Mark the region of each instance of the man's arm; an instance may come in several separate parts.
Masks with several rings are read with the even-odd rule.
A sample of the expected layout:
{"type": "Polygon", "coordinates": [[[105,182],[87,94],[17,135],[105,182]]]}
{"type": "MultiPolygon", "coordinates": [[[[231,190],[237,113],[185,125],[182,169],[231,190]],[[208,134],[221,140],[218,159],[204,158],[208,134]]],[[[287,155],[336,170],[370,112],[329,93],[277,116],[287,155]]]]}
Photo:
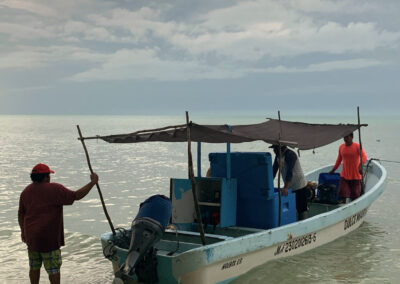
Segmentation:
{"type": "Polygon", "coordinates": [[[288,190],[290,186],[293,176],[293,169],[297,159],[297,157],[295,153],[291,151],[287,151],[285,155],[286,172],[286,176],[284,178],[284,186],[282,192],[284,196],[287,196],[288,194],[288,190]]]}
{"type": "Polygon", "coordinates": [[[20,227],[21,233],[21,240],[24,242],[26,242],[24,234],[24,219],[25,211],[23,207],[22,200],[21,202],[21,197],[20,197],[18,213],[18,222],[20,227]]]}
{"type": "Polygon", "coordinates": [[[360,174],[363,175],[363,166],[367,160],[367,156],[363,148],[362,151],[362,160],[361,158],[362,162],[362,163],[359,164],[359,169],[358,169],[360,174]]]}
{"type": "Polygon", "coordinates": [[[98,175],[95,173],[94,173],[90,175],[91,181],[87,184],[75,192],[76,198],[76,200],[79,200],[85,197],[90,191],[93,187],[93,186],[97,184],[98,180],[98,175]]]}
{"type": "Polygon", "coordinates": [[[338,154],[336,162],[334,166],[329,173],[330,174],[334,173],[336,170],[340,165],[342,161],[342,155],[341,157],[340,146],[339,149],[338,154]]]}
{"type": "Polygon", "coordinates": [[[279,166],[278,165],[278,161],[277,157],[275,157],[273,165],[273,178],[275,178],[278,171],[279,166]]]}

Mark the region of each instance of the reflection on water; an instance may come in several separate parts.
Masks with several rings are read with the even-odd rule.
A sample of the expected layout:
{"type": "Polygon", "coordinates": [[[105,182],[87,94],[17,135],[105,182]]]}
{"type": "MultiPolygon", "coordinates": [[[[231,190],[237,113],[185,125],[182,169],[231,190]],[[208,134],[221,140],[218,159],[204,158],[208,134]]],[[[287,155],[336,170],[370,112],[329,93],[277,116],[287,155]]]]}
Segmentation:
{"type": "MultiPolygon", "coordinates": [[[[30,181],[29,173],[33,165],[40,162],[48,163],[56,172],[51,179],[75,190],[89,181],[89,172],[81,144],[77,139],[76,123],[80,125],[85,136],[122,133],[162,126],[185,123],[184,117],[88,116],[0,116],[0,227],[0,283],[28,283],[28,263],[25,245],[21,242],[17,216],[19,194],[30,181]]],[[[387,190],[370,208],[362,227],[349,235],[315,250],[293,257],[265,264],[238,279],[235,283],[395,283],[400,277],[400,246],[398,240],[400,229],[396,210],[400,201],[400,167],[396,164],[385,164],[390,178],[387,190]]],[[[100,184],[107,207],[115,227],[127,227],[136,215],[140,203],[153,194],[169,195],[169,177],[184,178],[187,174],[186,144],[148,143],[125,145],[108,144],[102,141],[88,141],[87,144],[93,167],[100,177],[100,184]]],[[[103,257],[99,236],[110,229],[102,209],[95,187],[85,199],[65,208],[66,245],[63,250],[62,283],[110,283],[112,278],[111,263],[103,257]]],[[[392,146],[398,144],[399,137],[398,125],[391,120],[371,118],[364,121],[370,125],[363,132],[363,144],[368,156],[400,161],[400,148],[392,146]]],[[[335,161],[339,142],[316,150],[316,155],[309,151],[301,151],[301,163],[306,172],[335,161]]],[[[222,118],[204,117],[196,120],[200,123],[253,123],[262,121],[264,117],[244,117],[222,118]]],[[[208,152],[225,151],[225,145],[203,144],[202,149],[203,176],[208,167],[208,152]]],[[[268,151],[264,142],[254,142],[231,146],[233,151],[268,151]]],[[[338,122],[336,118],[305,118],[315,122],[338,122]]],[[[46,282],[47,274],[42,270],[42,279],[46,282]]]]}

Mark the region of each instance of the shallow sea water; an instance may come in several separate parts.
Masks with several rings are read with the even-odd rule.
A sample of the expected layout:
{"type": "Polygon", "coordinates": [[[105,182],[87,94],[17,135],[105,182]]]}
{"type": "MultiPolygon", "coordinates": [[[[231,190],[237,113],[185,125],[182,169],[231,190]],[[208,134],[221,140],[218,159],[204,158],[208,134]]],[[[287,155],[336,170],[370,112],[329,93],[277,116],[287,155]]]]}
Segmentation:
{"type": "MultiPolygon", "coordinates": [[[[41,162],[49,164],[56,172],[51,180],[60,183],[75,191],[89,181],[89,172],[81,143],[77,139],[76,125],[79,124],[84,136],[102,135],[133,132],[137,130],[185,123],[185,117],[163,116],[0,116],[0,242],[0,283],[29,283],[26,247],[21,241],[17,217],[19,195],[26,185],[30,183],[29,173],[34,164],[41,162]]],[[[261,265],[233,282],[238,283],[400,283],[400,224],[398,211],[400,200],[400,163],[382,162],[388,172],[389,182],[385,192],[371,207],[362,226],[354,232],[329,244],[300,255],[261,265]]],[[[152,194],[169,194],[169,177],[184,178],[187,174],[187,149],[185,143],[175,143],[109,144],[101,140],[86,141],[93,167],[100,177],[99,183],[110,215],[115,227],[128,227],[138,211],[139,204],[152,194]]],[[[96,188],[92,189],[89,195],[71,206],[64,207],[64,222],[66,233],[66,246],[62,248],[63,261],[62,270],[62,283],[112,283],[111,263],[103,257],[99,236],[110,229],[103,212],[96,188]]],[[[400,117],[371,117],[362,118],[362,123],[369,123],[368,127],[362,129],[363,144],[368,156],[387,160],[400,161],[400,117]]],[[[305,172],[335,162],[339,141],[314,151],[302,151],[300,159],[305,172]]],[[[225,116],[213,117],[192,117],[197,123],[234,124],[257,123],[263,121],[264,117],[251,116],[229,117],[225,116]]],[[[286,119],[320,123],[357,123],[354,117],[297,116],[286,119]]],[[[204,176],[208,166],[208,152],[225,151],[225,146],[202,144],[202,172],[204,176]]],[[[267,144],[260,142],[232,145],[232,151],[268,151],[267,144]]],[[[46,272],[42,269],[41,282],[48,283],[46,272]]],[[[193,143],[193,156],[196,161],[196,147],[193,143]]],[[[359,140],[356,132],[355,141],[359,140]]]]}

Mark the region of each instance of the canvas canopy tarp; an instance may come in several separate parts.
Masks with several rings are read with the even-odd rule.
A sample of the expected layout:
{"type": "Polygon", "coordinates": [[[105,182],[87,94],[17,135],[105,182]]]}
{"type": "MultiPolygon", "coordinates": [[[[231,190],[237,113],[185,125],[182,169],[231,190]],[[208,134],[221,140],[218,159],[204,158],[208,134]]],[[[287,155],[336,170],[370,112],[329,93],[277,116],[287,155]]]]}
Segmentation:
{"type": "MultiPolygon", "coordinates": [[[[190,135],[191,141],[197,142],[216,143],[238,143],[256,141],[263,141],[272,144],[280,144],[298,148],[300,150],[314,149],[328,144],[338,140],[358,129],[360,126],[355,124],[315,124],[285,121],[273,119],[258,124],[240,125],[227,126],[229,125],[201,125],[191,122],[190,124],[190,135]]],[[[133,143],[157,141],[168,142],[182,142],[187,141],[187,125],[183,124],[155,129],[137,131],[132,133],[104,136],[87,137],[83,139],[101,139],[110,143],[133,143]]],[[[362,126],[368,126],[364,123],[362,126]]]]}

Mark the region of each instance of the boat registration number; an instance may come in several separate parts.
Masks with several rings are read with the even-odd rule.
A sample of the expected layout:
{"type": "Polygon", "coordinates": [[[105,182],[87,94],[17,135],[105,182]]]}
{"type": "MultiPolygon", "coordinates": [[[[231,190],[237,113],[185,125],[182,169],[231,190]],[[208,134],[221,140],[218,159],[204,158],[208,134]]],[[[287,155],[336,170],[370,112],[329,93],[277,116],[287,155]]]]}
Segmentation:
{"type": "Polygon", "coordinates": [[[288,241],[280,245],[278,245],[276,250],[274,254],[274,256],[276,256],[282,253],[287,253],[291,251],[311,244],[312,243],[316,242],[317,238],[317,234],[315,232],[288,241]]]}

